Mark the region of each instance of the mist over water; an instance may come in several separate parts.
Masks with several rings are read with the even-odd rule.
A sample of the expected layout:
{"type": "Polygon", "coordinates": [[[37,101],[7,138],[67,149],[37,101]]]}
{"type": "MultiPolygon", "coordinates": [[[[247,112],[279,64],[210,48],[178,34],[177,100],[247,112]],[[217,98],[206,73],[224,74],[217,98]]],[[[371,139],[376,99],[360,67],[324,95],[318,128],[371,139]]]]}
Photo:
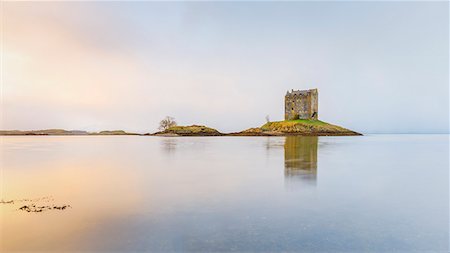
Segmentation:
{"type": "Polygon", "coordinates": [[[15,204],[0,204],[0,251],[115,252],[221,252],[225,251],[246,252],[360,252],[364,251],[385,252],[447,252],[449,239],[448,226],[448,135],[371,135],[350,137],[153,137],[131,136],[39,136],[1,137],[2,197],[4,201],[15,200],[15,204]],[[30,213],[18,210],[22,205],[32,203],[38,205],[71,205],[69,209],[30,213]]]}

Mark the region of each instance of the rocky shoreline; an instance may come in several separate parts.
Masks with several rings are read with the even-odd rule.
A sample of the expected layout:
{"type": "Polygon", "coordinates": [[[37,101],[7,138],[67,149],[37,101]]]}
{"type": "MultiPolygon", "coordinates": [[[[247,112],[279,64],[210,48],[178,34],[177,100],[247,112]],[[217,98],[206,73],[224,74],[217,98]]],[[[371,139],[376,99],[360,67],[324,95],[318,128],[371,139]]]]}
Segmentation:
{"type": "Polygon", "coordinates": [[[42,135],[47,136],[75,136],[98,135],[107,135],[111,136],[116,135],[160,136],[165,137],[191,136],[294,136],[292,135],[301,136],[358,136],[363,134],[341,127],[318,120],[291,120],[289,121],[268,122],[260,127],[250,128],[243,131],[231,133],[222,133],[215,129],[202,125],[180,126],[173,126],[163,131],[152,133],[143,134],[129,133],[122,130],[90,132],[75,130],[69,130],[55,129],[43,130],[21,131],[17,130],[7,131],[0,131],[0,136],[42,135]]]}
{"type": "Polygon", "coordinates": [[[289,121],[268,122],[260,127],[255,128],[251,128],[240,132],[229,134],[235,136],[290,136],[294,135],[305,136],[357,136],[362,134],[345,128],[327,123],[322,121],[316,120],[293,120],[289,121]]]}
{"type": "Polygon", "coordinates": [[[252,128],[239,132],[229,133],[222,133],[215,129],[200,125],[184,126],[179,126],[171,127],[167,130],[147,135],[156,136],[172,137],[183,136],[359,136],[363,134],[345,128],[317,120],[294,120],[288,121],[269,122],[260,127],[252,128]]]}

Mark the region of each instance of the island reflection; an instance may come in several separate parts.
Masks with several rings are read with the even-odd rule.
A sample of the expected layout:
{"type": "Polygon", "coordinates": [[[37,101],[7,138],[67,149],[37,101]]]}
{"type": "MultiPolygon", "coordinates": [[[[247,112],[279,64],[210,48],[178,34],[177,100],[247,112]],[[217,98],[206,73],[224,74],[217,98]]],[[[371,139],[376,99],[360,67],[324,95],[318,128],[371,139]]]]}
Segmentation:
{"type": "Polygon", "coordinates": [[[170,154],[174,152],[177,146],[177,139],[175,138],[164,138],[161,143],[162,145],[163,150],[168,154],[170,154]]]}
{"type": "Polygon", "coordinates": [[[316,185],[317,175],[317,162],[318,140],[318,136],[289,136],[285,138],[284,150],[285,184],[287,188],[300,187],[304,185],[316,185]]]}

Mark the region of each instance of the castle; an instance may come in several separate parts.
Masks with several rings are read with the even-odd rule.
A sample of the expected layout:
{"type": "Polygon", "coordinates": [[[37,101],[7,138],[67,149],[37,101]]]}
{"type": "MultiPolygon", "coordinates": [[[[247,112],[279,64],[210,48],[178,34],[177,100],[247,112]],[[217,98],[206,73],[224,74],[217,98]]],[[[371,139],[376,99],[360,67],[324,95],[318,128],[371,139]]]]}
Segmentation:
{"type": "Polygon", "coordinates": [[[311,119],[318,120],[318,89],[311,89],[309,90],[299,90],[295,91],[293,90],[287,92],[285,98],[285,120],[307,119],[311,119]]]}

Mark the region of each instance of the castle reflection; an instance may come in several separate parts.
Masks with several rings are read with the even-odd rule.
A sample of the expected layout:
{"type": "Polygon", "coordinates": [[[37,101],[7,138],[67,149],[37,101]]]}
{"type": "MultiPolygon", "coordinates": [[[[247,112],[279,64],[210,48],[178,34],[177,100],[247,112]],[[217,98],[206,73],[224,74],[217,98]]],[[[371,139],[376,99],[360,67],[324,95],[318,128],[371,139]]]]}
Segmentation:
{"type": "Polygon", "coordinates": [[[318,136],[289,136],[285,138],[284,151],[285,173],[285,185],[290,188],[305,185],[316,185],[317,175],[317,163],[318,141],[318,136]]]}

